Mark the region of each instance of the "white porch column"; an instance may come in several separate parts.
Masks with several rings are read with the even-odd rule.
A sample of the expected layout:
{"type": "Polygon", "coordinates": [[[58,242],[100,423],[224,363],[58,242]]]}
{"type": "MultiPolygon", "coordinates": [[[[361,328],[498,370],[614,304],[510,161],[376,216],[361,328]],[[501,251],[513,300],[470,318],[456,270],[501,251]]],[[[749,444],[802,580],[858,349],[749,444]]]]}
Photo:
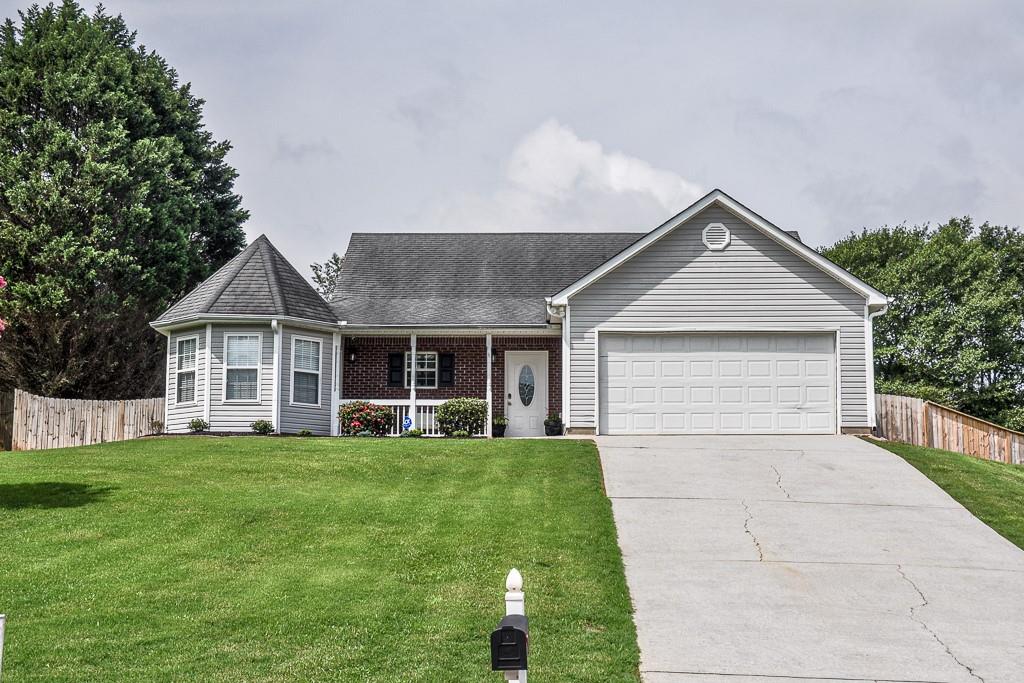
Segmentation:
{"type": "Polygon", "coordinates": [[[488,438],[492,438],[493,429],[492,428],[493,423],[492,384],[492,334],[486,334],[486,391],[487,413],[487,422],[485,426],[485,433],[488,438]]]}
{"type": "Polygon", "coordinates": [[[339,426],[337,414],[340,406],[342,379],[344,356],[341,344],[341,333],[335,332],[333,336],[332,365],[331,418],[331,427],[330,432],[331,436],[339,436],[339,426]]]}
{"type": "MultiPolygon", "coordinates": [[[[411,357],[411,368],[409,371],[410,394],[409,399],[409,416],[412,422],[412,428],[418,428],[417,421],[416,396],[416,370],[417,366],[416,335],[411,333],[410,337],[411,357]]],[[[402,425],[399,425],[400,430],[402,425]]]]}

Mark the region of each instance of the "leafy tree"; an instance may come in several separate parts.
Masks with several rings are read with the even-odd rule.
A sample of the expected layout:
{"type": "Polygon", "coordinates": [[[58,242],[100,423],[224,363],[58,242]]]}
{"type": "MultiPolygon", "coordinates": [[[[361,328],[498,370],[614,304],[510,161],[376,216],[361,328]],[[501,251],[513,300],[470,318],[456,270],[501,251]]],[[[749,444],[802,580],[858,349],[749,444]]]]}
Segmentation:
{"type": "Polygon", "coordinates": [[[146,323],[240,250],[245,241],[241,225],[248,217],[232,187],[237,174],[224,160],[231,144],[214,140],[201,121],[203,104],[159,55],[139,44],[120,16],[110,16],[100,7],[90,17],[72,0],[59,5],[36,6],[19,13],[20,25],[8,18],[0,28],[0,270],[12,281],[0,309],[9,326],[0,349],[0,383],[51,396],[122,398],[160,393],[163,380],[163,341],[146,323]]]}
{"type": "Polygon", "coordinates": [[[336,282],[344,264],[344,258],[339,256],[337,253],[332,253],[331,257],[323,263],[315,263],[311,264],[311,269],[313,273],[313,280],[317,290],[323,298],[330,301],[333,295],[336,282]]]}
{"type": "Polygon", "coordinates": [[[892,302],[887,313],[874,321],[876,378],[879,390],[917,396],[951,404],[980,417],[1016,423],[1015,410],[1024,405],[1024,237],[1017,230],[985,224],[976,228],[968,217],[955,219],[937,228],[898,226],[852,234],[821,253],[890,296],[892,302]]]}

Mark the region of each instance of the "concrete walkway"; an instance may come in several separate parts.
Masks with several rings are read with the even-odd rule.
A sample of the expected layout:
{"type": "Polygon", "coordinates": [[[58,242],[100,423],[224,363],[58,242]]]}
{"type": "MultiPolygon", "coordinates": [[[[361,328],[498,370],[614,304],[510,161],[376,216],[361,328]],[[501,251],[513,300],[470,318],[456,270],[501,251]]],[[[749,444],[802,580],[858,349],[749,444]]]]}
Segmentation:
{"type": "Polygon", "coordinates": [[[817,681],[879,681],[1019,683],[1024,680],[1024,553],[983,524],[899,457],[853,437],[599,437],[598,442],[635,608],[644,679],[650,683],[807,683],[817,681]]]}

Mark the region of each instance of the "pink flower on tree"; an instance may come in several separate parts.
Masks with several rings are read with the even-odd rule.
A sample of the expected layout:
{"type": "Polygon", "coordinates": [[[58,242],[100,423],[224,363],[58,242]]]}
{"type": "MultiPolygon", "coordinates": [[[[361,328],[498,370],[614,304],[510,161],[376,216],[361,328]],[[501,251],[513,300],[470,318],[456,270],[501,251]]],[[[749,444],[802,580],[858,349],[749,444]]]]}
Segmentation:
{"type": "Polygon", "coordinates": [[[7,283],[6,279],[2,276],[0,276],[0,289],[2,289],[6,287],[7,283]]]}

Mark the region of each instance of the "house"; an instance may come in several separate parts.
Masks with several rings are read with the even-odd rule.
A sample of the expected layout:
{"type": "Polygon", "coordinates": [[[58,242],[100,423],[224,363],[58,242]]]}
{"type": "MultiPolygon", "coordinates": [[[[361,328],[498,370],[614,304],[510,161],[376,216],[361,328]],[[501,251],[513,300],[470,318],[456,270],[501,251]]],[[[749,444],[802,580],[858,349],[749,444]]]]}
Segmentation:
{"type": "Polygon", "coordinates": [[[874,425],[872,318],[886,310],[887,297],[717,189],[649,233],[611,233],[353,234],[334,295],[326,302],[263,236],[151,324],[167,337],[167,430],[180,433],[195,416],[206,419],[215,431],[245,431],[256,418],[270,420],[280,432],[335,433],[338,405],[359,398],[393,406],[397,434],[405,417],[430,432],[436,406],[451,397],[485,397],[493,415],[509,417],[508,435],[541,435],[546,414],[559,412],[572,433],[628,434],[681,433],[865,433],[874,425]]]}

